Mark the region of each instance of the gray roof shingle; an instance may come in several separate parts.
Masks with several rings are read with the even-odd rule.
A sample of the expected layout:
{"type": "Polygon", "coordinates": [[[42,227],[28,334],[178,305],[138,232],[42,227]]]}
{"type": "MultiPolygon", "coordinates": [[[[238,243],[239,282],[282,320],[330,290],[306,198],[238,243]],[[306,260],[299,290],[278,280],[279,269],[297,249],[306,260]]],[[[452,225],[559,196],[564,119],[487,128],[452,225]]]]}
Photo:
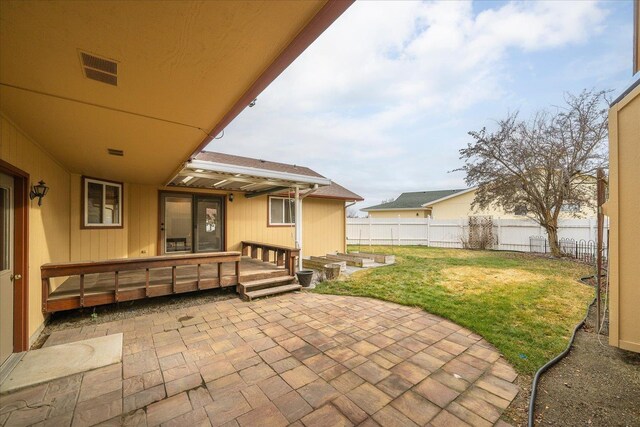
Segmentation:
{"type": "Polygon", "coordinates": [[[379,210],[408,209],[417,209],[422,208],[423,205],[460,192],[466,191],[468,189],[454,189],[452,190],[422,191],[416,192],[407,192],[403,193],[394,201],[368,207],[362,209],[362,211],[379,210]]]}

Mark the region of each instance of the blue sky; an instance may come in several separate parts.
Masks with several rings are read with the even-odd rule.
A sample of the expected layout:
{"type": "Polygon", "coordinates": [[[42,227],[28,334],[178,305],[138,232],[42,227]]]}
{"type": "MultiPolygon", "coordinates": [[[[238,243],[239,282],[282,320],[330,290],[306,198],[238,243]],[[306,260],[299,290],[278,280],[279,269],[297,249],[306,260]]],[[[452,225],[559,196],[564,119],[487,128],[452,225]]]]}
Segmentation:
{"type": "Polygon", "coordinates": [[[533,2],[357,2],[348,10],[274,82],[259,96],[255,107],[245,109],[225,131],[224,136],[208,145],[209,150],[307,166],[365,197],[359,208],[375,204],[406,191],[464,188],[464,174],[449,172],[460,166],[458,150],[470,142],[468,131],[492,126],[493,121],[519,109],[524,118],[536,110],[561,104],[564,92],[578,92],[585,88],[612,89],[614,97],[631,84],[633,2],[629,0],[600,2],[575,1],[533,2]]]}

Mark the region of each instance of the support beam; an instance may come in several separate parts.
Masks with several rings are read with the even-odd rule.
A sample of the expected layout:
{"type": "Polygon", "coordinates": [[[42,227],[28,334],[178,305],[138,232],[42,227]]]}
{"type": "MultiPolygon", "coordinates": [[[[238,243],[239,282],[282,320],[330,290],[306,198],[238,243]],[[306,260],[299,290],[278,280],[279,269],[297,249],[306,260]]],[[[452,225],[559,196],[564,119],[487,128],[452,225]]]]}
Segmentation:
{"type": "Polygon", "coordinates": [[[303,259],[302,244],[302,200],[300,197],[300,191],[298,185],[295,188],[295,247],[300,250],[298,260],[298,270],[302,270],[303,266],[302,257],[303,259]]]}
{"type": "Polygon", "coordinates": [[[272,187],[272,188],[250,193],[245,193],[245,197],[247,198],[251,198],[258,197],[264,195],[282,191],[287,189],[289,187],[272,187]]]}

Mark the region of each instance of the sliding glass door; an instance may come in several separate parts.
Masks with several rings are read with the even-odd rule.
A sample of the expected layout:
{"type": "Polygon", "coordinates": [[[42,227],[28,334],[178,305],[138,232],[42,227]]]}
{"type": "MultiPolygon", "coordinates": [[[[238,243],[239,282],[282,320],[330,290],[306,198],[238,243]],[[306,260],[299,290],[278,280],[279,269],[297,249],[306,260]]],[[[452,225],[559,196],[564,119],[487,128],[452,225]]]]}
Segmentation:
{"type": "Polygon", "coordinates": [[[160,225],[161,249],[163,254],[203,252],[215,252],[224,250],[224,226],[223,197],[170,193],[161,193],[161,212],[160,225]]]}

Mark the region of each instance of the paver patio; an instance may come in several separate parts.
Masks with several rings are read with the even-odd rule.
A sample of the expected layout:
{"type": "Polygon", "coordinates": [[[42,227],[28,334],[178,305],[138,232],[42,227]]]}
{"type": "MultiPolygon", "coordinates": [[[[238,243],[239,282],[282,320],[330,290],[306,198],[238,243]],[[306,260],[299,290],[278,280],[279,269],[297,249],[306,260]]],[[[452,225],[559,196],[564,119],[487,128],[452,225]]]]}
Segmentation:
{"type": "Polygon", "coordinates": [[[418,309],[365,298],[297,293],[248,303],[235,299],[53,333],[45,345],[52,345],[120,332],[124,333],[124,354],[122,363],[75,375],[1,396],[0,425],[63,425],[270,426],[321,426],[356,425],[409,426],[506,425],[498,418],[520,390],[513,383],[516,373],[492,346],[469,330],[418,309]]]}

